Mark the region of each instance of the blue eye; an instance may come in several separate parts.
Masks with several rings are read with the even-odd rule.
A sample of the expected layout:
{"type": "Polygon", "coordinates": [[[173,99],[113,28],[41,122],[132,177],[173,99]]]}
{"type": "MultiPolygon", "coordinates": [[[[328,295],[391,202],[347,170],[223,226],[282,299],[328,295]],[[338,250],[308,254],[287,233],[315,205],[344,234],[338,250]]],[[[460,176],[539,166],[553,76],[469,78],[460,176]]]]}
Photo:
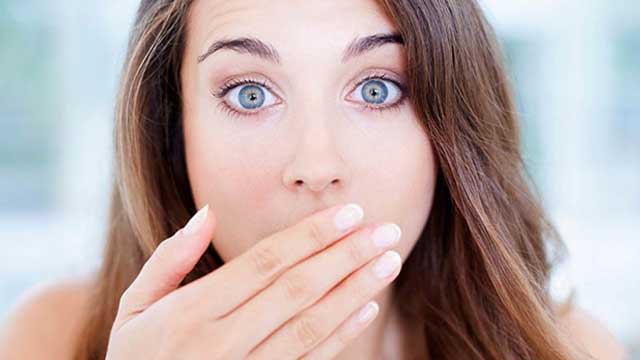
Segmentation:
{"type": "Polygon", "coordinates": [[[390,98],[390,103],[396,103],[402,96],[402,90],[393,81],[377,78],[362,82],[354,91],[356,100],[376,105],[383,104],[390,98]]]}
{"type": "Polygon", "coordinates": [[[253,110],[265,106],[273,105],[276,99],[270,91],[261,85],[255,84],[250,84],[245,86],[237,86],[230,90],[228,92],[229,101],[233,104],[233,106],[240,109],[253,110]]]}
{"type": "MultiPolygon", "coordinates": [[[[261,113],[262,107],[266,111],[274,107],[270,105],[278,105],[284,101],[278,102],[279,97],[272,92],[272,86],[262,80],[249,79],[234,80],[222,86],[217,92],[211,91],[212,96],[223,99],[219,104],[224,111],[234,116],[255,116],[261,113]]],[[[389,78],[385,75],[371,75],[359,82],[357,88],[351,92],[355,94],[356,102],[363,103],[366,110],[377,111],[391,110],[403,104],[407,96],[408,88],[401,82],[389,78]]]]}

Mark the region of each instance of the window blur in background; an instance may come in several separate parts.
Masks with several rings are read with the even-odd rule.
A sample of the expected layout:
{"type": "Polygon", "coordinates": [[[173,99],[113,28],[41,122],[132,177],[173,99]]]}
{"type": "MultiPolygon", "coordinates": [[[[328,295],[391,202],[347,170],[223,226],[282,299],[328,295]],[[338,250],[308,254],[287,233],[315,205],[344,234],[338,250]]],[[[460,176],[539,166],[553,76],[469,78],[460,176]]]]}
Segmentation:
{"type": "MultiPolygon", "coordinates": [[[[640,264],[640,17],[640,0],[483,0],[482,5],[499,38],[515,90],[521,124],[525,162],[545,206],[568,247],[568,257],[553,275],[552,292],[560,298],[575,287],[577,303],[603,322],[630,349],[633,358],[640,358],[640,281],[635,272],[640,264]]],[[[0,0],[0,277],[0,322],[26,289],[38,283],[89,272],[98,266],[106,226],[113,156],[113,110],[117,81],[137,0],[47,2],[31,0],[0,0]]]]}

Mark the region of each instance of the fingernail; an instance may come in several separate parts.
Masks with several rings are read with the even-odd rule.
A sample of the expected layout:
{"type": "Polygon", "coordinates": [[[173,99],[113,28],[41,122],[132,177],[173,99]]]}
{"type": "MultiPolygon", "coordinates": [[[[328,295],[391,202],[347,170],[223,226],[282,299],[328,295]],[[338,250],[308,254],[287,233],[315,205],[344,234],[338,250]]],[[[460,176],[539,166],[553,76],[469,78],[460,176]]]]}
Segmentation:
{"type": "Polygon", "coordinates": [[[358,205],[354,203],[346,205],[341,209],[338,212],[335,216],[334,219],[335,226],[340,230],[345,230],[357,224],[363,218],[364,212],[362,208],[358,205]]]}
{"type": "Polygon", "coordinates": [[[198,211],[189,221],[184,228],[183,233],[186,235],[191,235],[197,232],[203,224],[208,212],[208,203],[198,211]]]}
{"type": "Polygon", "coordinates": [[[373,271],[379,278],[383,279],[395,272],[395,271],[401,264],[401,259],[400,255],[396,252],[391,250],[384,253],[377,261],[374,265],[373,271]]]}
{"type": "Polygon", "coordinates": [[[358,321],[361,323],[365,323],[370,320],[377,315],[379,308],[378,304],[374,301],[370,301],[370,302],[363,306],[359,312],[358,317],[358,321]]]}
{"type": "Polygon", "coordinates": [[[401,234],[401,229],[397,224],[393,223],[389,223],[383,225],[376,228],[372,235],[372,240],[375,246],[380,248],[384,248],[392,245],[398,242],[400,238],[401,234]]]}

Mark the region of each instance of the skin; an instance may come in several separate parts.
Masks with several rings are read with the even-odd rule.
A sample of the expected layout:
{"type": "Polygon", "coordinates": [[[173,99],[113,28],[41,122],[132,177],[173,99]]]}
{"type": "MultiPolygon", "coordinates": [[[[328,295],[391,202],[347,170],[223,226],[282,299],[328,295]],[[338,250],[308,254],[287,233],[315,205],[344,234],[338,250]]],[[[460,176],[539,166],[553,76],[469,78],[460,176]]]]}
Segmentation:
{"type": "MultiPolygon", "coordinates": [[[[377,9],[372,1],[330,1],[297,3],[292,7],[288,1],[219,1],[201,0],[193,4],[188,23],[188,36],[182,75],[184,98],[184,129],[188,172],[197,208],[209,203],[220,220],[213,244],[224,260],[229,260],[239,255],[263,237],[289,226],[315,211],[340,202],[358,202],[365,210],[365,221],[396,221],[403,230],[404,238],[401,255],[408,254],[424,225],[431,205],[437,170],[429,139],[419,127],[419,122],[409,101],[394,110],[377,113],[344,99],[355,83],[375,69],[402,77],[405,71],[401,45],[387,44],[344,65],[340,64],[342,51],[354,37],[389,31],[394,27],[377,9]],[[232,117],[220,109],[219,100],[209,93],[219,88],[227,78],[242,79],[256,72],[279,88],[283,103],[277,106],[265,106],[251,118],[232,117]],[[223,49],[198,64],[196,59],[214,40],[226,37],[254,36],[273,45],[281,55],[282,65],[275,65],[254,56],[223,49]],[[274,20],[287,18],[284,26],[274,26],[274,20]]],[[[238,96],[229,99],[238,107],[238,96]]]]}
{"type": "MultiPolygon", "coordinates": [[[[124,330],[110,338],[112,351],[136,349],[148,356],[148,349],[158,349],[158,331],[168,332],[171,340],[186,333],[193,342],[177,349],[177,354],[199,346],[212,351],[211,339],[246,341],[229,336],[229,325],[242,326],[247,322],[215,321],[215,335],[193,326],[212,312],[222,313],[247,295],[248,287],[256,287],[267,279],[249,273],[251,256],[246,255],[264,241],[287,244],[281,248],[291,250],[281,256],[291,259],[307,256],[303,250],[311,247],[308,230],[294,224],[315,212],[339,203],[358,202],[365,210],[364,224],[375,222],[396,222],[402,230],[402,240],[393,248],[406,260],[430,212],[437,169],[428,138],[423,134],[409,101],[395,110],[380,112],[360,109],[344,99],[371,67],[403,78],[402,46],[390,43],[341,65],[341,51],[355,37],[393,30],[393,26],[371,2],[358,0],[309,2],[271,1],[258,2],[199,0],[192,6],[188,24],[189,31],[182,76],[188,173],[198,209],[207,202],[212,208],[199,234],[183,237],[176,235],[162,242],[121,302],[123,306],[113,327],[124,330]],[[218,99],[210,95],[229,76],[239,77],[250,72],[275,85],[283,105],[256,117],[235,118],[220,110],[218,99]],[[254,36],[273,45],[282,56],[280,66],[227,50],[217,52],[200,64],[196,58],[207,50],[209,43],[222,36],[254,36]],[[210,240],[226,262],[225,266],[186,287],[174,291],[181,278],[193,265],[210,240]],[[222,288],[231,290],[223,303],[202,301],[222,288]],[[154,304],[139,312],[140,303],[154,304]],[[277,238],[267,236],[284,229],[277,238]]],[[[77,309],[87,304],[93,279],[85,277],[40,284],[24,294],[8,315],[0,332],[0,358],[41,359],[68,359],[81,329],[77,309]]],[[[406,349],[415,348],[415,329],[399,322],[390,303],[390,287],[377,288],[375,299],[380,305],[379,315],[344,348],[337,359],[412,358],[406,349]]],[[[577,307],[559,319],[570,335],[597,359],[623,359],[624,349],[601,323],[577,307]]],[[[348,236],[334,245],[336,251],[322,251],[309,274],[319,274],[322,268],[334,269],[340,254],[347,252],[345,245],[358,239],[366,261],[375,256],[364,236],[348,236]]],[[[282,310],[286,308],[276,301],[265,305],[282,310]]],[[[235,311],[235,318],[242,318],[242,312],[235,311]]],[[[335,241],[335,235],[324,240],[335,241]]]]}
{"type": "MultiPolygon", "coordinates": [[[[437,169],[429,138],[420,128],[419,121],[409,100],[398,107],[377,112],[366,108],[367,101],[354,91],[361,80],[372,73],[406,81],[403,45],[388,43],[341,64],[342,53],[353,38],[392,31],[396,28],[372,0],[296,2],[294,7],[290,1],[226,1],[200,0],[193,4],[189,15],[186,47],[182,70],[182,83],[184,95],[184,129],[188,172],[197,208],[209,203],[216,214],[218,225],[212,243],[225,262],[235,258],[266,236],[291,225],[317,210],[342,202],[356,202],[364,208],[366,222],[395,222],[402,230],[402,240],[394,249],[406,260],[424,226],[431,207],[437,169]],[[249,117],[231,116],[219,105],[224,100],[211,96],[230,79],[247,79],[265,81],[276,89],[269,91],[274,97],[249,117]],[[215,40],[243,36],[255,37],[273,46],[280,54],[280,63],[276,64],[250,54],[222,48],[199,63],[198,59],[215,40]]],[[[356,358],[379,351],[380,344],[394,348],[399,344],[387,344],[381,340],[399,332],[389,305],[391,287],[387,287],[375,298],[380,305],[380,313],[372,325],[342,353],[341,358],[356,358]]],[[[237,93],[225,95],[227,102],[237,110],[252,113],[237,93]]],[[[383,106],[394,104],[396,98],[388,97],[383,106]]]]}

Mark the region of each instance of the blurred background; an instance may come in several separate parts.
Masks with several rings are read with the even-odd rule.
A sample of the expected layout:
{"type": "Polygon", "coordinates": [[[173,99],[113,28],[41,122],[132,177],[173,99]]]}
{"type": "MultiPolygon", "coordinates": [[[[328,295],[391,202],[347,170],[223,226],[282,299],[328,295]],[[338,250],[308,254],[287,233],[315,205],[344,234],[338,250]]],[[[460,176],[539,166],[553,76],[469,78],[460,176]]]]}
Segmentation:
{"type": "MultiPolygon", "coordinates": [[[[632,358],[640,358],[640,281],[636,272],[640,263],[640,28],[640,0],[480,0],[488,18],[497,31],[515,88],[522,125],[526,163],[546,207],[569,249],[569,256],[553,275],[553,293],[560,298],[575,287],[577,303],[603,322],[632,351],[632,358]]],[[[89,271],[98,265],[108,207],[113,152],[112,135],[112,115],[117,82],[128,33],[137,4],[135,0],[49,2],[33,0],[0,0],[0,305],[0,322],[24,291],[34,284],[89,271]]]]}

